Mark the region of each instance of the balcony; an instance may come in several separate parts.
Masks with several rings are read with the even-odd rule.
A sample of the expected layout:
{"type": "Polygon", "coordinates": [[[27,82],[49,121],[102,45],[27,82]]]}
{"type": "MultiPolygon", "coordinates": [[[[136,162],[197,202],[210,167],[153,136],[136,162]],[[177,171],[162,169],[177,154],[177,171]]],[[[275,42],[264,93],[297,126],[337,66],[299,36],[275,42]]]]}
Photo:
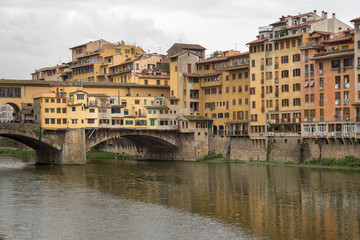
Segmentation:
{"type": "Polygon", "coordinates": [[[273,30],[273,26],[261,26],[263,27],[259,27],[258,31],[259,29],[259,32],[271,32],[273,30]]]}
{"type": "Polygon", "coordinates": [[[305,119],[305,122],[314,122],[315,121],[315,117],[305,117],[304,121],[305,119]]]}

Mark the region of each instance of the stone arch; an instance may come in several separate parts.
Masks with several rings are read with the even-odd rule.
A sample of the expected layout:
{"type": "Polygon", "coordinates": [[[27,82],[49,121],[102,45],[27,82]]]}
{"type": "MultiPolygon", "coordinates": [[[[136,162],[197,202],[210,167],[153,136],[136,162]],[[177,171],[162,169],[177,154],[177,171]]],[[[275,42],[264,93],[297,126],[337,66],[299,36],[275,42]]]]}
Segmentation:
{"type": "Polygon", "coordinates": [[[219,132],[218,130],[219,134],[218,132],[219,135],[224,135],[225,131],[224,126],[223,125],[219,125],[219,132]]]}
{"type": "Polygon", "coordinates": [[[145,149],[150,150],[148,149],[155,150],[162,150],[166,149],[171,150],[177,149],[178,147],[172,143],[161,138],[147,135],[133,134],[120,134],[117,136],[110,136],[106,138],[104,138],[97,142],[93,143],[87,144],[86,150],[88,151],[95,148],[99,145],[103,144],[110,141],[117,143],[123,147],[131,147],[135,148],[139,151],[143,151],[145,149]]]}
{"type": "Polygon", "coordinates": [[[56,163],[60,162],[60,153],[61,151],[53,146],[38,139],[29,136],[13,133],[0,133],[0,137],[3,137],[15,140],[16,141],[20,142],[30,147],[36,151],[37,162],[46,163],[46,162],[51,163],[56,163]],[[50,158],[50,155],[52,159],[48,159],[50,158]]]}
{"type": "Polygon", "coordinates": [[[13,109],[13,120],[22,120],[20,119],[21,117],[21,110],[19,106],[15,103],[11,102],[4,102],[0,107],[1,107],[7,104],[8,105],[10,105],[13,109]]]}
{"type": "Polygon", "coordinates": [[[218,131],[218,129],[216,125],[213,125],[213,135],[217,135],[218,131]]]}

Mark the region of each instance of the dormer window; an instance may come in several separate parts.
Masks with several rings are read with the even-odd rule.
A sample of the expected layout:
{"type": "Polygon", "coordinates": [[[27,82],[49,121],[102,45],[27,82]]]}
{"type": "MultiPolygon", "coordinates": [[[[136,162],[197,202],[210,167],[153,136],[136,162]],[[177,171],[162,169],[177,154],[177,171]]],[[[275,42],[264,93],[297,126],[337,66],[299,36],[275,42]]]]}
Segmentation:
{"type": "Polygon", "coordinates": [[[308,20],[306,18],[302,18],[302,22],[304,23],[308,20]]]}

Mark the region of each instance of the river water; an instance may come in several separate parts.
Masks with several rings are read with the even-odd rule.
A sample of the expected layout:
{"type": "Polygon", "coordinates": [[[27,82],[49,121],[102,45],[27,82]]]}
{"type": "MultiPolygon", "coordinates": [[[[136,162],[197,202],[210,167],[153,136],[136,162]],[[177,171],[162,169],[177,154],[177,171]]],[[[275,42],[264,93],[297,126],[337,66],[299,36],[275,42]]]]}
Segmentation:
{"type": "Polygon", "coordinates": [[[84,166],[40,166],[33,164],[34,159],[0,155],[0,239],[145,239],[335,239],[360,239],[360,171],[306,168],[281,166],[266,166],[230,163],[164,162],[129,161],[108,163],[91,163],[84,166]]]}

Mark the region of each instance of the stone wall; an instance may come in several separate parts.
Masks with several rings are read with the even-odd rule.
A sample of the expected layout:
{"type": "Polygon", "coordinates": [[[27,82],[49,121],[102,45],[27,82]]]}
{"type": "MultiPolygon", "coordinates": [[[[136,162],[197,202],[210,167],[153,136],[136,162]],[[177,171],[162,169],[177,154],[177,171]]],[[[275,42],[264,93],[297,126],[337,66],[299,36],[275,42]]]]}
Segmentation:
{"type": "Polygon", "coordinates": [[[210,138],[209,144],[210,150],[210,154],[220,154],[230,159],[235,159],[243,161],[253,161],[253,160],[281,162],[300,162],[314,158],[322,157],[323,158],[343,158],[350,155],[360,158],[360,141],[356,142],[352,139],[302,139],[298,137],[275,137],[266,139],[252,139],[245,137],[224,137],[216,136],[210,138]],[[269,150],[269,156],[266,155],[269,150]]]}

